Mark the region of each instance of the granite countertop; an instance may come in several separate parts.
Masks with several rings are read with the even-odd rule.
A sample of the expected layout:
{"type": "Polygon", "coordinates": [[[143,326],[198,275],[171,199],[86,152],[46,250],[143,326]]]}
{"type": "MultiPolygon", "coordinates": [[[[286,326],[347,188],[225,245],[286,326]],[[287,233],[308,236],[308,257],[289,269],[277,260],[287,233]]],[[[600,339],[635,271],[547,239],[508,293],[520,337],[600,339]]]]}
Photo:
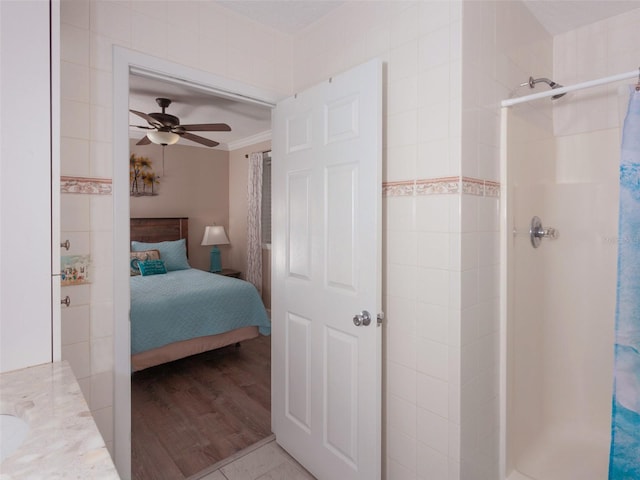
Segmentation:
{"type": "Polygon", "coordinates": [[[21,418],[29,424],[28,434],[21,446],[0,464],[0,479],[44,478],[49,479],[75,478],[82,479],[119,479],[119,476],[68,363],[63,361],[36,366],[0,374],[0,414],[10,414],[21,418]]]}

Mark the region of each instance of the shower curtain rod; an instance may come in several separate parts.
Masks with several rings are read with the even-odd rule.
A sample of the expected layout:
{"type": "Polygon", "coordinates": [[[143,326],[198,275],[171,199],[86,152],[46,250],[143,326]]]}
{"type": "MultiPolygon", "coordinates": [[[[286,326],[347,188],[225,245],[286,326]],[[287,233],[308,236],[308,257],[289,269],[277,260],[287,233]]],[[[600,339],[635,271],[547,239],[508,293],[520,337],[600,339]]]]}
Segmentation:
{"type": "MultiPolygon", "coordinates": [[[[263,154],[270,153],[271,153],[271,149],[265,151],[259,152],[263,154]]],[[[245,158],[249,158],[249,154],[245,154],[245,158]]]]}
{"type": "Polygon", "coordinates": [[[503,107],[509,107],[518,104],[562,94],[574,91],[593,87],[617,81],[635,78],[640,82],[640,69],[638,69],[633,71],[584,82],[568,86],[528,95],[521,97],[503,100],[500,105],[503,107]]]}

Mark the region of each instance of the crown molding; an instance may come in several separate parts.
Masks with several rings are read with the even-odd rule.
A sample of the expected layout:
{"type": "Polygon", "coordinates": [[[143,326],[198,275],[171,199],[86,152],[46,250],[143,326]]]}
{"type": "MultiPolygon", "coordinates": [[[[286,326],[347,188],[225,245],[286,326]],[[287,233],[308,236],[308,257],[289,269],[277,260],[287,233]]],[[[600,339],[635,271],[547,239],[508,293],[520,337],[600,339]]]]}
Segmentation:
{"type": "Polygon", "coordinates": [[[266,141],[270,141],[272,138],[272,134],[271,130],[269,130],[235,141],[226,144],[226,148],[228,151],[232,151],[266,141]]]}

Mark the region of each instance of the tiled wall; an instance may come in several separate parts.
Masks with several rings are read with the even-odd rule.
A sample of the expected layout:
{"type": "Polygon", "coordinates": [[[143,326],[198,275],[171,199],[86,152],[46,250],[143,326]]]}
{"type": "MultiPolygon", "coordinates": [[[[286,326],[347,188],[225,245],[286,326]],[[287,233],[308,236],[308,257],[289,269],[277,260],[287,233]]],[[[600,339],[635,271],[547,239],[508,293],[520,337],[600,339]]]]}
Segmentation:
{"type": "Polygon", "coordinates": [[[291,40],[289,36],[275,32],[208,2],[163,1],[153,2],[61,0],[61,133],[61,172],[64,177],[61,199],[61,239],[70,239],[72,246],[68,254],[91,254],[91,285],[64,287],[62,295],[70,295],[72,306],[62,311],[62,357],[69,361],[109,448],[113,448],[113,375],[112,230],[113,204],[110,187],[112,172],[112,73],[112,45],[118,45],[284,94],[289,93],[291,84],[291,40]]]}

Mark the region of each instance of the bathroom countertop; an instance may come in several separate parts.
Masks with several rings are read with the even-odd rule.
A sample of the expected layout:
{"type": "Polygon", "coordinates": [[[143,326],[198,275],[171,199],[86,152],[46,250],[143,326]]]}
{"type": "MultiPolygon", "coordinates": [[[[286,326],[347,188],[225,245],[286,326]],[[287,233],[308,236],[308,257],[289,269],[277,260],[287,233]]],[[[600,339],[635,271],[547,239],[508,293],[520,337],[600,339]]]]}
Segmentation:
{"type": "Polygon", "coordinates": [[[63,479],[69,478],[88,479],[119,479],[119,476],[70,367],[66,361],[36,366],[0,374],[0,414],[9,414],[22,418],[30,426],[27,436],[21,446],[0,464],[0,480],[30,478],[63,479]]]}

